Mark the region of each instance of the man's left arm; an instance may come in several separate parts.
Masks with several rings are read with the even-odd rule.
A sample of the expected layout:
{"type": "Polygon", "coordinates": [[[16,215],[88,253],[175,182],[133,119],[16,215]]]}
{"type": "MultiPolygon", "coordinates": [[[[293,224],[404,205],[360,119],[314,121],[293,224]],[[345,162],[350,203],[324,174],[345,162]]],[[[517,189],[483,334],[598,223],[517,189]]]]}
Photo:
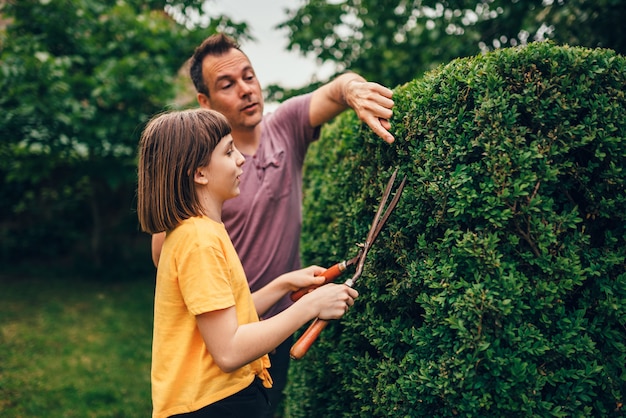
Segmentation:
{"type": "Polygon", "coordinates": [[[314,91],[312,95],[309,114],[311,126],[319,126],[327,122],[347,109],[352,108],[356,113],[360,120],[364,122],[382,139],[389,143],[394,142],[394,137],[389,131],[391,127],[389,120],[392,115],[393,102],[392,97],[393,91],[377,83],[369,82],[358,74],[349,72],[341,75],[314,91]]]}

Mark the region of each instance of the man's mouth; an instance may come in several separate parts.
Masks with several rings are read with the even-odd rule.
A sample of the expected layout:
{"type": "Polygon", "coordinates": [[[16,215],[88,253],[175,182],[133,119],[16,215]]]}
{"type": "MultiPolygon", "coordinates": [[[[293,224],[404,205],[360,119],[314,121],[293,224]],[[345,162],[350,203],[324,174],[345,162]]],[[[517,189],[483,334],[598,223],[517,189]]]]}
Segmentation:
{"type": "Polygon", "coordinates": [[[245,112],[253,109],[257,106],[257,103],[252,103],[242,108],[241,110],[245,112]]]}

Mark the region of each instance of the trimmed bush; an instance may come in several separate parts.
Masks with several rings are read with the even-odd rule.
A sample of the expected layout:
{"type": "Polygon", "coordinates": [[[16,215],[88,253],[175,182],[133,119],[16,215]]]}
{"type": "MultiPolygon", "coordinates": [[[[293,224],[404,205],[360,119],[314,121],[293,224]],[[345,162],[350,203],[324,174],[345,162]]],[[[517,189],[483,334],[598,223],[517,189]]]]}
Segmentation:
{"type": "Polygon", "coordinates": [[[292,363],[288,410],[292,417],[419,417],[546,416],[555,417],[622,416],[626,387],[626,59],[608,50],[595,50],[538,43],[453,61],[395,90],[394,128],[397,142],[388,146],[363,127],[352,112],[338,118],[309,153],[306,174],[303,250],[305,262],[327,265],[356,255],[354,244],[364,240],[388,178],[396,166],[409,181],[398,206],[369,255],[363,275],[356,285],[361,297],[343,320],[332,322],[302,361],[292,363]]]}

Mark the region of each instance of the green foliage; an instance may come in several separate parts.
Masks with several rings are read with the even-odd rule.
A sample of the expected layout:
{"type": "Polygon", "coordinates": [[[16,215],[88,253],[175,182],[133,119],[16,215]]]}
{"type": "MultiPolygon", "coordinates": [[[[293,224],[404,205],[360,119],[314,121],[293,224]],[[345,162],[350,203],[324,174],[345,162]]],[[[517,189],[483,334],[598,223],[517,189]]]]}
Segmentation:
{"type": "Polygon", "coordinates": [[[626,390],[626,70],[626,59],[608,50],[556,46],[551,43],[532,43],[526,47],[501,49],[481,56],[456,60],[396,89],[393,124],[396,143],[388,146],[362,127],[352,113],[339,117],[310,152],[306,165],[304,251],[305,262],[327,265],[355,254],[354,244],[364,239],[386,182],[395,167],[408,177],[408,187],[368,258],[362,278],[356,286],[361,296],[344,319],[329,326],[304,359],[292,366],[293,383],[289,388],[291,416],[375,417],[532,416],[583,417],[622,416],[626,390]]]}
{"type": "Polygon", "coordinates": [[[203,2],[199,0],[165,1],[25,0],[17,2],[3,2],[1,12],[6,25],[0,33],[0,109],[0,184],[0,259],[15,262],[25,256],[28,260],[64,258],[71,264],[79,262],[98,268],[113,260],[127,268],[140,250],[142,264],[149,267],[148,245],[149,237],[139,232],[133,208],[136,178],[136,145],[143,125],[152,115],[175,105],[177,78],[181,67],[202,39],[218,28],[246,36],[247,27],[218,16],[205,28],[187,29],[188,16],[199,9],[203,2]],[[176,20],[163,11],[166,6],[178,11],[176,20]]]}
{"type": "Polygon", "coordinates": [[[518,1],[498,0],[344,0],[340,1],[308,0],[296,9],[289,10],[288,19],[278,26],[290,32],[288,48],[317,57],[322,62],[336,62],[339,71],[350,69],[363,75],[368,79],[393,87],[406,82],[441,64],[459,57],[473,56],[479,52],[500,47],[521,45],[531,40],[552,39],[557,43],[593,47],[611,48],[622,54],[626,53],[626,36],[619,29],[626,18],[626,0],[581,0],[559,1],[531,0],[518,1]]]}

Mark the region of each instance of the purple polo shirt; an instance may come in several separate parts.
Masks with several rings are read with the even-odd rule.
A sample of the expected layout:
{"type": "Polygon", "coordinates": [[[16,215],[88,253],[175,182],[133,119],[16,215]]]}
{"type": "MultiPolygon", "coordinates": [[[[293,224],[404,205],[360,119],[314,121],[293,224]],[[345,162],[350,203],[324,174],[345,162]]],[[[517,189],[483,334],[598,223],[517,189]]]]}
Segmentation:
{"type": "MultiPolygon", "coordinates": [[[[224,202],[222,214],[222,219],[241,260],[252,292],[256,291],[281,274],[301,268],[299,245],[302,219],[302,169],[306,152],[310,143],[319,137],[319,128],[310,127],[309,116],[310,94],[287,100],[272,113],[264,115],[261,125],[261,137],[259,147],[254,156],[245,155],[239,196],[224,202]]],[[[290,306],[292,302],[287,294],[266,313],[264,317],[270,317],[290,306]]]]}

